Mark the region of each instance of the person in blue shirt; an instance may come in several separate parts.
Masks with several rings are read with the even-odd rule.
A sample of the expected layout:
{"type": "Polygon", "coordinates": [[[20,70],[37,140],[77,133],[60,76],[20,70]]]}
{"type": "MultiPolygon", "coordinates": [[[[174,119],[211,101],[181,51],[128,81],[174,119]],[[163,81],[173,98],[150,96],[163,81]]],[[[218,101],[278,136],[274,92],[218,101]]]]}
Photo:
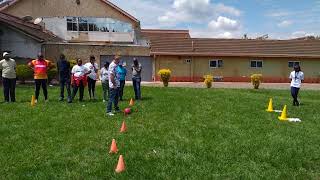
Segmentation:
{"type": "Polygon", "coordinates": [[[117,67],[117,73],[119,74],[120,78],[120,84],[119,97],[120,101],[123,101],[123,95],[125,84],[127,72],[125,65],[126,67],[126,64],[122,63],[117,67]]]}

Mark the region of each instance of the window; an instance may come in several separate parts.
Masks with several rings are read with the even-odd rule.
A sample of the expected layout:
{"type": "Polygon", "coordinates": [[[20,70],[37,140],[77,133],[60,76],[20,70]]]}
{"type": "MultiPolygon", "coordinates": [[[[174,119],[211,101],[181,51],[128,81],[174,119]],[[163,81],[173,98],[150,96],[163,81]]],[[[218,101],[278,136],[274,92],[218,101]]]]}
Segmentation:
{"type": "Polygon", "coordinates": [[[132,24],[124,22],[116,20],[109,18],[95,18],[75,17],[68,17],[67,20],[67,30],[70,31],[94,32],[124,32],[128,33],[133,32],[132,24]]]}
{"type": "Polygon", "coordinates": [[[219,68],[223,67],[223,61],[221,60],[210,60],[209,63],[209,67],[212,68],[219,68]]]}
{"type": "Polygon", "coordinates": [[[253,68],[262,68],[263,66],[263,61],[261,60],[252,60],[250,63],[250,67],[253,68]]]}
{"type": "Polygon", "coordinates": [[[300,65],[300,62],[298,61],[289,61],[288,63],[288,67],[291,68],[292,68],[296,65],[300,65]]]}
{"type": "Polygon", "coordinates": [[[67,18],[67,30],[70,31],[78,31],[78,27],[77,18],[73,17],[69,18],[67,18]]]}

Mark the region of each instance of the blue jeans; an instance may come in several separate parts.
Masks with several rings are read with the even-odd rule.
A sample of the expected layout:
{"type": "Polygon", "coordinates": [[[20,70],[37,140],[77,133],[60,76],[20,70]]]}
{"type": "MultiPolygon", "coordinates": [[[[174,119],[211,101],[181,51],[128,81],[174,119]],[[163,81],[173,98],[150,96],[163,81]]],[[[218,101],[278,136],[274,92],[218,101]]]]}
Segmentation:
{"type": "Polygon", "coordinates": [[[135,99],[137,100],[141,99],[141,78],[132,78],[133,86],[135,94],[135,99]]]}
{"type": "Polygon", "coordinates": [[[291,88],[291,94],[293,98],[293,104],[295,105],[299,105],[298,98],[298,96],[300,88],[292,87],[291,88]]]}
{"type": "Polygon", "coordinates": [[[114,104],[114,107],[116,111],[119,111],[120,110],[118,106],[119,96],[119,88],[113,89],[115,88],[110,88],[109,90],[110,96],[107,106],[107,113],[113,112],[112,111],[112,104],[114,104]]]}

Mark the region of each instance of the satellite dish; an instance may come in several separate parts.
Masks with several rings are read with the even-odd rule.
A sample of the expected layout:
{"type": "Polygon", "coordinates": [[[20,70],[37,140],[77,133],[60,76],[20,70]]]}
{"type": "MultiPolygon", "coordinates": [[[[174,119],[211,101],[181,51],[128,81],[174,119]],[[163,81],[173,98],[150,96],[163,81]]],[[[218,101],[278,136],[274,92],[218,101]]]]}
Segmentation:
{"type": "Polygon", "coordinates": [[[34,20],[34,24],[38,24],[42,22],[43,19],[41,18],[37,18],[34,20]]]}
{"type": "Polygon", "coordinates": [[[33,17],[28,15],[26,17],[25,15],[22,19],[25,21],[29,21],[33,20],[33,17]]]}

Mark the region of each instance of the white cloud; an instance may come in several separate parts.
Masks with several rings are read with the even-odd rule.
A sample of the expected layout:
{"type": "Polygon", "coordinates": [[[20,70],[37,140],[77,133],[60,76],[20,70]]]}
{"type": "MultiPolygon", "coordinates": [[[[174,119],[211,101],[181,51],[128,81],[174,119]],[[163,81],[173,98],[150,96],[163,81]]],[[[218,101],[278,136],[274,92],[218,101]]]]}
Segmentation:
{"type": "Polygon", "coordinates": [[[219,16],[217,20],[212,20],[208,25],[210,29],[215,30],[234,31],[239,30],[240,28],[240,24],[235,20],[227,18],[228,17],[219,16]]]}
{"type": "Polygon", "coordinates": [[[279,26],[277,27],[283,28],[288,27],[293,24],[293,22],[288,20],[285,20],[277,24],[279,26]]]}
{"type": "Polygon", "coordinates": [[[291,38],[297,38],[309,36],[313,36],[316,34],[312,33],[308,33],[304,31],[295,31],[297,32],[293,32],[291,35],[291,38]]]}
{"type": "Polygon", "coordinates": [[[167,10],[165,14],[157,18],[160,23],[168,24],[173,26],[180,23],[196,23],[200,24],[202,23],[206,23],[215,17],[222,13],[224,14],[228,14],[234,16],[239,16],[241,15],[241,11],[233,7],[224,5],[225,4],[215,4],[210,2],[212,1],[208,0],[174,0],[171,9],[167,10]]]}

